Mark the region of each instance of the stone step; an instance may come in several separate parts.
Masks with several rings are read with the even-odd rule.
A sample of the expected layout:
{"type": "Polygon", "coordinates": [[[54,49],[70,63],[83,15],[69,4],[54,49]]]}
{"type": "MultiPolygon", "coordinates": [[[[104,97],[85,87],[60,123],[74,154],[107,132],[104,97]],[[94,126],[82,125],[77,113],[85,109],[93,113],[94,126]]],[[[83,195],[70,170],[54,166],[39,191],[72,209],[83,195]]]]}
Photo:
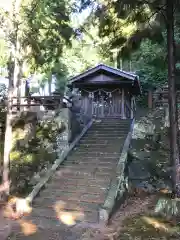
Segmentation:
{"type": "Polygon", "coordinates": [[[79,151],[87,151],[88,154],[92,152],[93,153],[98,151],[102,151],[106,150],[105,151],[110,153],[113,152],[120,152],[122,145],[123,144],[121,144],[117,146],[115,146],[112,144],[111,146],[107,145],[109,146],[104,145],[106,146],[93,146],[89,145],[79,146],[79,151]]]}
{"type": "Polygon", "coordinates": [[[50,225],[49,223],[49,220],[45,219],[40,221],[39,219],[34,219],[34,225],[39,225],[41,226],[43,222],[44,226],[43,227],[39,227],[36,231],[27,236],[23,233],[19,227],[15,230],[13,232],[13,236],[10,237],[11,240],[25,240],[23,239],[30,240],[80,240],[83,234],[83,230],[79,231],[75,230],[69,226],[63,225],[65,224],[60,224],[56,226],[54,226],[52,220],[50,225]]]}
{"type": "MultiPolygon", "coordinates": [[[[39,230],[46,230],[44,231],[51,230],[55,231],[59,230],[61,233],[61,235],[63,231],[64,233],[66,228],[68,229],[69,226],[67,226],[60,221],[59,219],[55,218],[50,219],[45,217],[41,217],[35,216],[32,217],[30,216],[26,218],[28,222],[30,222],[36,226],[39,230]]],[[[47,233],[44,237],[45,240],[48,239],[54,239],[58,240],[62,238],[52,238],[52,234],[50,238],[46,238],[48,237],[47,233]]],[[[32,238],[34,240],[33,236],[35,236],[33,233],[32,238]]],[[[39,240],[39,238],[36,239],[39,240]]],[[[24,238],[22,239],[24,240],[24,238]]]]}
{"type": "Polygon", "coordinates": [[[77,168],[73,169],[64,168],[57,171],[54,177],[57,179],[58,177],[59,179],[64,177],[65,178],[69,177],[70,179],[74,179],[76,177],[81,179],[82,178],[93,179],[104,178],[108,178],[113,174],[115,166],[113,168],[104,170],[105,171],[95,170],[97,169],[92,170],[87,169],[83,171],[84,170],[79,169],[78,171],[77,168]]]}
{"type": "Polygon", "coordinates": [[[97,135],[99,136],[95,135],[91,136],[86,135],[81,139],[84,140],[96,140],[96,141],[98,140],[103,141],[101,140],[105,141],[103,140],[110,141],[118,141],[122,139],[122,138],[126,138],[126,135],[120,136],[122,135],[113,136],[109,136],[109,135],[105,137],[103,136],[97,135]]]}
{"type": "MultiPolygon", "coordinates": [[[[65,225],[59,220],[62,215],[69,214],[75,217],[75,211],[85,214],[85,218],[81,221],[89,223],[97,223],[99,219],[99,207],[103,204],[118,162],[121,150],[130,126],[130,120],[125,120],[121,121],[117,119],[103,119],[103,122],[95,122],[78,144],[71,152],[57,170],[55,174],[51,178],[45,185],[45,189],[41,190],[38,196],[33,203],[33,211],[29,219],[31,218],[33,223],[45,230],[49,229],[53,230],[64,228],[65,225]],[[54,207],[59,201],[63,201],[66,204],[62,206],[57,214],[54,207]]],[[[61,238],[56,238],[60,240],[61,238]]]]}
{"type": "Polygon", "coordinates": [[[99,125],[92,125],[92,126],[89,130],[90,132],[95,131],[100,131],[104,130],[108,131],[113,130],[113,131],[118,130],[116,131],[126,130],[128,131],[130,127],[129,125],[125,126],[127,125],[122,126],[124,125],[120,126],[122,125],[117,126],[115,125],[109,125],[105,126],[101,125],[103,126],[99,125]]]}
{"type": "Polygon", "coordinates": [[[112,158],[105,158],[101,157],[97,158],[89,157],[88,159],[81,157],[70,157],[72,158],[68,158],[64,163],[64,166],[66,166],[66,164],[81,165],[85,165],[90,167],[92,165],[101,166],[110,167],[111,163],[113,166],[116,165],[119,159],[118,157],[112,158]]]}
{"type": "Polygon", "coordinates": [[[103,119],[100,121],[94,121],[93,125],[94,124],[100,125],[105,124],[113,124],[114,125],[118,124],[125,125],[123,124],[127,124],[131,125],[129,124],[133,121],[132,120],[126,119],[103,119]]]}
{"type": "MultiPolygon", "coordinates": [[[[119,158],[121,150],[122,149],[115,150],[112,152],[106,151],[106,149],[100,149],[99,152],[94,150],[95,151],[91,150],[92,151],[84,150],[74,151],[73,154],[74,158],[81,158],[85,159],[87,155],[88,156],[92,158],[97,158],[95,157],[104,158],[119,158]]],[[[70,157],[72,156],[71,154],[70,157]]]]}
{"type": "MultiPolygon", "coordinates": [[[[58,191],[62,192],[73,193],[85,193],[89,192],[93,194],[99,194],[100,192],[104,192],[104,194],[107,190],[107,187],[97,186],[91,186],[83,185],[85,186],[71,185],[67,185],[65,184],[59,185],[55,183],[52,183],[47,186],[51,189],[57,189],[58,186],[58,191]]],[[[47,191],[45,190],[44,190],[45,192],[47,191]]]]}
{"type": "Polygon", "coordinates": [[[106,173],[101,172],[93,173],[86,173],[78,172],[64,173],[61,171],[62,172],[57,172],[57,173],[54,177],[54,178],[59,179],[65,178],[74,179],[79,179],[77,178],[81,179],[85,178],[90,180],[92,179],[96,179],[98,182],[98,179],[104,179],[111,180],[111,179],[113,172],[113,171],[106,173]]]}
{"type": "Polygon", "coordinates": [[[109,153],[114,152],[119,152],[122,147],[122,143],[121,145],[115,146],[111,145],[113,146],[93,146],[89,145],[79,146],[79,149],[77,150],[81,151],[85,151],[89,154],[100,151],[104,151],[105,149],[105,152],[109,153]]]}
{"type": "Polygon", "coordinates": [[[110,140],[105,139],[101,139],[95,138],[97,139],[90,139],[92,138],[88,139],[83,139],[83,137],[81,141],[80,139],[79,145],[82,144],[94,144],[105,145],[103,144],[109,145],[107,144],[111,145],[115,143],[118,144],[120,140],[121,141],[126,137],[122,136],[124,137],[120,137],[118,140],[118,141],[117,143],[117,139],[108,139],[110,140]]]}
{"type": "Polygon", "coordinates": [[[58,191],[58,193],[56,189],[55,189],[54,193],[53,191],[49,189],[49,191],[43,191],[40,193],[40,197],[49,200],[53,198],[57,200],[55,201],[64,201],[66,202],[70,200],[71,201],[78,201],[90,203],[94,203],[101,204],[103,203],[105,198],[105,194],[103,193],[97,195],[96,193],[95,195],[88,193],[83,193],[85,194],[79,193],[71,193],[58,191]]]}
{"type": "MultiPolygon", "coordinates": [[[[104,142],[101,143],[97,142],[96,143],[92,142],[86,142],[88,141],[84,142],[80,142],[79,145],[80,148],[87,147],[91,147],[89,146],[94,147],[99,147],[97,148],[107,147],[112,147],[108,141],[107,143],[104,139],[104,142]]],[[[120,147],[122,145],[121,141],[123,140],[117,142],[117,141],[112,142],[114,147],[120,147]]]]}
{"type": "Polygon", "coordinates": [[[103,168],[108,168],[116,166],[118,160],[117,158],[113,158],[109,160],[109,158],[104,160],[103,158],[101,159],[91,158],[87,159],[81,158],[82,159],[76,158],[76,159],[72,157],[72,159],[67,159],[64,163],[64,165],[68,164],[69,165],[71,164],[72,166],[76,165],[80,166],[83,165],[81,166],[91,167],[92,165],[103,168]],[[91,161],[88,160],[91,159],[91,161]]]}
{"type": "Polygon", "coordinates": [[[112,125],[106,126],[98,126],[92,125],[90,129],[89,128],[88,132],[92,132],[91,133],[95,131],[95,132],[98,131],[106,131],[108,132],[112,130],[113,131],[121,131],[119,132],[124,131],[129,131],[129,126],[116,126],[112,125]]]}
{"type": "Polygon", "coordinates": [[[84,186],[95,187],[104,188],[109,186],[110,182],[109,183],[109,179],[103,179],[105,178],[97,179],[92,179],[78,178],[74,179],[64,178],[61,179],[57,178],[56,177],[54,182],[54,177],[52,181],[51,179],[48,183],[45,184],[46,188],[48,188],[48,186],[52,184],[58,188],[58,187],[62,185],[69,186],[74,186],[75,188],[80,187],[86,187],[84,186]]]}
{"type": "Polygon", "coordinates": [[[114,128],[119,129],[128,129],[126,130],[130,129],[130,125],[128,124],[100,124],[102,125],[95,124],[97,125],[93,124],[90,129],[90,130],[99,129],[110,129],[114,128]]]}
{"type": "Polygon", "coordinates": [[[93,124],[90,129],[99,128],[100,129],[104,128],[105,129],[116,127],[114,128],[124,128],[129,129],[130,128],[130,124],[121,124],[117,123],[119,124],[115,123],[117,124],[107,123],[103,123],[101,124],[93,124]]]}
{"type": "MultiPolygon", "coordinates": [[[[80,211],[87,212],[98,211],[99,209],[99,204],[91,203],[82,202],[78,201],[72,201],[68,200],[68,202],[65,202],[61,203],[60,201],[60,206],[62,206],[62,210],[67,211],[80,211]]],[[[47,208],[54,209],[55,205],[57,202],[52,200],[52,198],[50,201],[44,200],[45,199],[40,197],[36,199],[35,200],[33,204],[33,208],[42,207],[42,205],[45,209],[47,208]]]]}
{"type": "Polygon", "coordinates": [[[105,151],[99,152],[93,152],[81,151],[78,149],[74,149],[74,151],[69,155],[70,156],[66,158],[68,158],[72,156],[76,157],[81,155],[82,157],[86,158],[86,156],[93,157],[111,158],[117,157],[117,159],[120,155],[120,151],[112,152],[110,153],[105,151]]]}
{"type": "Polygon", "coordinates": [[[98,142],[94,142],[90,139],[91,142],[86,141],[82,142],[81,142],[76,146],[82,147],[86,146],[97,147],[101,147],[99,148],[105,147],[109,147],[109,148],[114,146],[115,147],[120,147],[124,141],[125,139],[125,137],[121,139],[118,139],[118,141],[114,139],[114,140],[110,142],[111,141],[106,141],[105,139],[103,143],[101,139],[101,143],[97,141],[99,140],[97,139],[96,141],[98,142]]]}
{"type": "Polygon", "coordinates": [[[62,221],[61,220],[62,215],[68,215],[72,216],[73,219],[79,221],[77,222],[81,221],[96,222],[98,221],[98,211],[92,209],[90,212],[90,210],[87,212],[79,211],[81,210],[74,212],[76,211],[71,210],[67,211],[68,210],[64,210],[57,212],[53,209],[47,208],[48,209],[39,208],[39,207],[35,209],[34,210],[31,215],[31,216],[33,219],[37,217],[38,218],[46,218],[46,219],[55,221],[58,220],[59,220],[61,224],[62,221]],[[84,218],[78,220],[78,215],[81,215],[81,217],[83,213],[84,217],[84,218]]]}
{"type": "Polygon", "coordinates": [[[71,173],[76,175],[77,174],[89,174],[90,176],[94,174],[107,175],[111,174],[115,171],[115,167],[103,168],[98,167],[91,165],[92,166],[88,168],[85,166],[83,167],[79,165],[75,165],[73,166],[62,166],[59,171],[58,169],[58,174],[65,174],[63,173],[71,174],[71,173]]]}
{"type": "Polygon", "coordinates": [[[98,152],[90,153],[89,153],[86,151],[81,152],[83,151],[79,152],[73,152],[75,153],[70,155],[66,158],[68,159],[64,161],[64,163],[68,160],[74,160],[85,161],[90,163],[94,161],[99,162],[108,162],[108,161],[110,162],[119,159],[120,153],[109,153],[111,154],[104,152],[104,153],[102,152],[98,154],[98,152]]]}
{"type": "Polygon", "coordinates": [[[128,129],[126,130],[130,129],[130,125],[128,124],[123,125],[125,124],[102,124],[100,125],[96,124],[98,125],[93,124],[90,129],[90,130],[94,130],[97,129],[97,130],[101,129],[99,130],[104,129],[104,130],[108,129],[106,130],[111,129],[128,129]]]}
{"type": "Polygon", "coordinates": [[[124,136],[124,137],[126,136],[128,132],[126,131],[121,132],[117,131],[112,132],[112,131],[107,132],[105,131],[101,131],[97,132],[93,131],[92,133],[90,132],[86,134],[86,137],[90,138],[96,136],[98,137],[96,138],[100,138],[104,137],[106,140],[106,137],[113,137],[111,138],[116,137],[120,137],[124,136]]]}
{"type": "Polygon", "coordinates": [[[109,165],[111,166],[105,166],[103,165],[99,166],[98,164],[94,164],[90,163],[87,167],[87,164],[78,164],[77,162],[77,164],[70,162],[72,163],[68,165],[70,166],[66,166],[66,165],[60,167],[59,171],[63,170],[64,169],[68,168],[68,170],[73,171],[80,171],[95,172],[93,171],[102,172],[106,172],[113,171],[116,166],[115,164],[109,165]]]}
{"type": "Polygon", "coordinates": [[[96,144],[98,145],[93,144],[95,145],[89,144],[77,145],[77,148],[79,145],[79,150],[84,150],[86,148],[93,149],[97,150],[95,149],[104,149],[104,148],[109,150],[109,152],[113,152],[115,148],[116,149],[117,149],[121,147],[122,147],[123,140],[121,144],[119,140],[118,142],[120,144],[116,144],[115,141],[113,145],[113,143],[108,145],[107,144],[101,145],[96,144]]]}

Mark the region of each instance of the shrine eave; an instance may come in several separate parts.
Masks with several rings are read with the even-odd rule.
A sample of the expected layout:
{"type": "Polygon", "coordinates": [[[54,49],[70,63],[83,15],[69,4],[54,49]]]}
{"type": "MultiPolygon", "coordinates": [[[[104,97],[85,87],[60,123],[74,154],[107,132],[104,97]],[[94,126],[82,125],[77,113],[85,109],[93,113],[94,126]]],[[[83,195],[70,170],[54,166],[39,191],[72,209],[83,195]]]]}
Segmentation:
{"type": "Polygon", "coordinates": [[[75,87],[76,86],[89,85],[93,86],[98,85],[113,85],[117,86],[118,85],[123,87],[123,85],[130,85],[135,87],[134,91],[135,89],[136,94],[140,94],[141,93],[141,89],[138,75],[115,68],[108,66],[104,64],[100,64],[95,67],[91,68],[80,74],[70,79],[67,86],[71,86],[75,87]],[[101,76],[103,75],[108,76],[103,78],[102,78],[101,76]]]}

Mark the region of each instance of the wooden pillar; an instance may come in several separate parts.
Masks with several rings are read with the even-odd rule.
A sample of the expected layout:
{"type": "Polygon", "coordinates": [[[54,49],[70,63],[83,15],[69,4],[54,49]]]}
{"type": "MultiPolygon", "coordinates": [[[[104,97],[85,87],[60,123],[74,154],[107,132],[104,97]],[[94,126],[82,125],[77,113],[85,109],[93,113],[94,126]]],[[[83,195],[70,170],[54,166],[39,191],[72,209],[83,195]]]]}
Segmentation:
{"type": "Polygon", "coordinates": [[[151,109],[152,109],[153,103],[152,90],[149,90],[148,93],[148,108],[151,109]]]}
{"type": "Polygon", "coordinates": [[[102,95],[101,100],[101,117],[104,118],[105,117],[104,112],[104,97],[102,95]]]}
{"type": "Polygon", "coordinates": [[[133,119],[134,115],[134,98],[135,97],[131,96],[131,119],[133,119]]]}
{"type": "Polygon", "coordinates": [[[125,113],[124,109],[125,105],[124,96],[124,89],[122,89],[121,102],[121,113],[122,119],[125,119],[125,113]]]}

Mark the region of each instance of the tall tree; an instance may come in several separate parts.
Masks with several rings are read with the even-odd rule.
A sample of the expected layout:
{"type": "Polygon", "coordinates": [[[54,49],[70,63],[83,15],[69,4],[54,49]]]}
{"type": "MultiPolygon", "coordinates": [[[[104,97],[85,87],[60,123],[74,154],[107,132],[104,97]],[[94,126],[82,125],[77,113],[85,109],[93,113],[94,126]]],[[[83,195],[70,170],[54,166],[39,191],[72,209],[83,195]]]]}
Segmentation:
{"type": "Polygon", "coordinates": [[[170,152],[172,171],[172,173],[173,193],[176,194],[176,188],[178,183],[177,180],[176,170],[177,160],[179,164],[179,154],[177,154],[179,150],[178,151],[177,138],[178,126],[176,114],[177,114],[176,94],[175,85],[175,57],[174,36],[174,21],[175,1],[173,0],[166,0],[166,17],[167,37],[167,42],[168,62],[168,76],[169,96],[169,110],[170,130],[170,152]]]}
{"type": "Polygon", "coordinates": [[[7,181],[9,177],[9,157],[11,149],[12,129],[12,100],[13,96],[17,96],[19,93],[19,87],[24,64],[31,66],[35,71],[39,68],[44,69],[44,71],[52,73],[54,65],[58,63],[59,58],[62,53],[63,45],[68,42],[72,33],[72,29],[68,23],[68,17],[67,4],[63,0],[60,5],[58,1],[53,1],[48,0],[44,1],[34,0],[12,0],[8,9],[0,9],[0,18],[1,28],[4,33],[4,38],[8,44],[8,76],[9,80],[8,101],[4,149],[4,164],[3,181],[7,181]]]}
{"type": "MultiPolygon", "coordinates": [[[[101,36],[110,36],[109,41],[109,49],[115,48],[119,47],[119,54],[122,56],[130,56],[131,52],[139,47],[142,40],[146,38],[159,42],[163,40],[163,30],[166,29],[167,33],[167,42],[168,64],[168,74],[169,96],[169,105],[170,127],[170,145],[171,143],[170,161],[172,169],[172,175],[173,193],[176,193],[176,164],[179,159],[177,145],[177,134],[176,101],[175,78],[175,67],[174,34],[174,16],[175,8],[179,5],[179,1],[173,0],[149,0],[145,1],[137,0],[121,0],[113,1],[105,0],[98,5],[95,15],[99,17],[99,27],[101,36]]],[[[88,0],[82,0],[83,6],[93,2],[88,0]]]]}

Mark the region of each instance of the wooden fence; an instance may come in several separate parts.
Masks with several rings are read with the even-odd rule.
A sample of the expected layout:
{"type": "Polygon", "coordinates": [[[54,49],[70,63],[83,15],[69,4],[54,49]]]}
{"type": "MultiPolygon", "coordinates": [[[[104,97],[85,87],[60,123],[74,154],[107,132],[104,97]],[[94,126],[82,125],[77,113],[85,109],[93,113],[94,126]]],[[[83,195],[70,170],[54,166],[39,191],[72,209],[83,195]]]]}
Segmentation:
{"type": "MultiPolygon", "coordinates": [[[[58,108],[63,106],[63,97],[60,95],[53,95],[51,96],[37,96],[23,97],[17,98],[19,97],[14,97],[12,98],[11,107],[13,112],[22,111],[42,111],[50,109],[50,110],[58,108]]],[[[1,107],[6,107],[7,103],[7,101],[6,99],[3,103],[2,101],[1,107]]]]}

